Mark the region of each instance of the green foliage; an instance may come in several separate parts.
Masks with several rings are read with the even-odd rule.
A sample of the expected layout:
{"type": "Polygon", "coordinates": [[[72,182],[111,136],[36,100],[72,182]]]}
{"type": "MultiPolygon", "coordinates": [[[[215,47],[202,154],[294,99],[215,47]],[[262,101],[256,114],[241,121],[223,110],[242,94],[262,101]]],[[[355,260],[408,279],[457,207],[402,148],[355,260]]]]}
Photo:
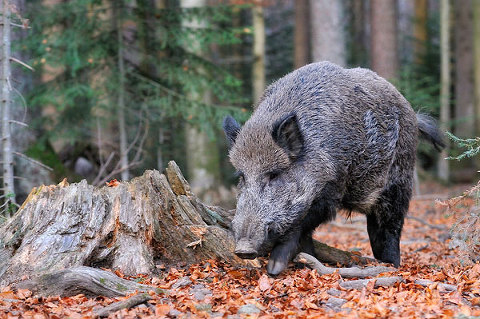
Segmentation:
{"type": "Polygon", "coordinates": [[[8,217],[13,215],[17,211],[18,207],[15,203],[12,202],[12,199],[15,199],[15,194],[13,193],[8,193],[3,196],[2,202],[3,202],[1,206],[0,207],[0,225],[7,220],[8,217]]]}
{"type": "Polygon", "coordinates": [[[464,152],[457,156],[452,156],[447,158],[447,159],[454,160],[461,160],[465,158],[470,158],[480,153],[480,137],[473,138],[469,139],[463,139],[456,136],[449,132],[446,132],[446,135],[458,146],[467,150],[463,151],[464,152]]]}
{"type": "Polygon", "coordinates": [[[401,69],[398,80],[393,81],[395,86],[410,103],[415,110],[419,111],[426,112],[432,115],[438,115],[439,107],[439,91],[440,87],[438,79],[433,75],[421,73],[416,67],[415,65],[407,65],[401,69]]]}
{"type": "Polygon", "coordinates": [[[188,121],[207,131],[213,136],[213,127],[218,126],[224,114],[232,114],[241,120],[248,117],[240,107],[245,100],[240,95],[241,82],[201,53],[213,45],[229,45],[239,43],[243,29],[229,27],[233,7],[225,5],[186,9],[171,5],[164,9],[152,8],[150,2],[138,1],[74,0],[46,6],[39,1],[29,3],[33,18],[31,35],[21,44],[31,52],[33,66],[39,69],[43,78],[29,97],[29,105],[40,109],[53,108],[53,111],[39,119],[37,124],[44,128],[48,127],[49,138],[68,139],[72,142],[91,137],[95,118],[102,117],[103,125],[111,125],[116,111],[116,98],[121,88],[119,84],[118,51],[123,50],[125,57],[125,103],[127,107],[128,124],[132,137],[139,124],[147,118],[150,122],[176,118],[188,121]],[[123,47],[117,41],[118,30],[114,21],[114,4],[122,25],[123,47]],[[202,98],[206,91],[212,93],[215,103],[204,103],[202,98]],[[186,27],[185,21],[198,21],[202,27],[186,27]]]}
{"type": "Polygon", "coordinates": [[[68,174],[64,166],[53,148],[46,138],[44,138],[37,141],[28,148],[25,153],[28,156],[39,161],[44,164],[52,168],[57,180],[63,178],[68,174]]]}

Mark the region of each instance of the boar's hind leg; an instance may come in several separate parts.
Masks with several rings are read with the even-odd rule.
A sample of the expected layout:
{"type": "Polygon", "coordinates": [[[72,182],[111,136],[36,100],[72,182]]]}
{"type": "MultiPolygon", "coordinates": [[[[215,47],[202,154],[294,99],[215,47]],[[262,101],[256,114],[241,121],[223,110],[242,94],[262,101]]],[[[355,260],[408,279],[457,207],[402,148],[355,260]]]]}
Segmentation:
{"type": "Polygon", "coordinates": [[[287,267],[289,261],[293,258],[297,251],[300,235],[300,231],[295,230],[290,233],[288,237],[274,247],[272,251],[268,262],[267,269],[268,274],[273,275],[277,275],[287,267]]]}
{"type": "Polygon", "coordinates": [[[378,201],[372,208],[367,215],[367,228],[373,253],[376,259],[388,263],[392,263],[395,267],[399,267],[400,263],[400,237],[404,221],[404,217],[407,211],[412,189],[408,187],[403,187],[393,184],[383,192],[378,201]]]}

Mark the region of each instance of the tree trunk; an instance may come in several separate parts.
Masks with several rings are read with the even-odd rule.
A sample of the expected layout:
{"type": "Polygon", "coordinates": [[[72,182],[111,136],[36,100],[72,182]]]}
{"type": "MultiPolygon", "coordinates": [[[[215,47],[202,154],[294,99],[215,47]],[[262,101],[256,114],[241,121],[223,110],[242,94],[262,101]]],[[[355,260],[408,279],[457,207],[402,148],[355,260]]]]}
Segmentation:
{"type": "Polygon", "coordinates": [[[455,48],[454,52],[455,58],[455,123],[454,131],[456,135],[465,138],[469,138],[473,137],[475,133],[474,124],[474,115],[473,76],[472,69],[473,61],[473,54],[472,5],[471,0],[464,0],[460,1],[454,1],[454,9],[455,13],[454,26],[454,34],[455,48]]]}
{"type": "MultiPolygon", "coordinates": [[[[453,129],[454,134],[463,138],[473,138],[476,132],[475,123],[474,90],[473,67],[474,63],[473,50],[473,33],[472,0],[453,1],[454,17],[454,34],[453,38],[454,42],[454,79],[455,95],[454,93],[453,129]]],[[[470,182],[472,181],[475,162],[473,158],[467,158],[461,161],[453,161],[450,165],[451,169],[450,180],[457,182],[470,182]]]]}
{"type": "Polygon", "coordinates": [[[393,79],[397,77],[398,67],[397,36],[397,27],[396,6],[397,4],[395,0],[372,0],[370,4],[371,38],[371,66],[373,70],[386,79],[393,79]]]}
{"type": "Polygon", "coordinates": [[[118,78],[119,87],[117,101],[117,113],[118,127],[120,139],[120,150],[121,172],[121,179],[125,181],[129,179],[129,175],[128,147],[125,114],[125,71],[123,49],[124,51],[122,18],[121,16],[122,4],[117,2],[112,2],[113,11],[113,19],[117,33],[117,46],[118,44],[117,53],[118,78]]]}
{"type": "MultiPolygon", "coordinates": [[[[450,35],[450,7],[449,0],[441,0],[440,7],[440,38],[441,61],[441,77],[440,108],[440,119],[443,130],[449,130],[450,112],[450,35]]],[[[449,163],[445,159],[448,155],[448,141],[446,141],[447,147],[441,152],[438,167],[438,174],[439,178],[445,181],[449,181],[449,163]]]]}
{"type": "Polygon", "coordinates": [[[427,40],[427,28],[428,6],[428,0],[414,0],[414,22],[413,26],[414,48],[414,58],[416,63],[422,64],[425,56],[425,52],[427,40]]]}
{"type": "Polygon", "coordinates": [[[476,122],[475,126],[476,128],[476,132],[475,136],[480,136],[480,0],[472,0],[473,8],[473,13],[474,17],[473,21],[474,25],[473,27],[474,57],[474,95],[476,117],[476,122]]]}
{"type": "Polygon", "coordinates": [[[167,177],[157,171],[146,171],[144,175],[127,183],[119,183],[110,187],[95,188],[84,181],[69,186],[65,181],[56,186],[44,186],[33,190],[17,214],[0,229],[0,281],[12,282],[20,275],[32,275],[42,271],[53,271],[78,266],[92,266],[119,269],[126,274],[154,273],[156,264],[162,263],[171,264],[183,262],[192,263],[211,258],[217,258],[240,265],[245,263],[233,254],[233,239],[228,229],[231,217],[228,212],[218,208],[211,208],[204,205],[190,192],[190,188],[174,162],[170,162],[167,171],[167,177]]]}
{"type": "MultiPolygon", "coordinates": [[[[218,149],[216,143],[203,131],[201,131],[196,127],[187,124],[186,128],[187,162],[188,174],[193,190],[199,197],[207,201],[211,200],[207,196],[208,191],[215,187],[219,183],[220,165],[220,158],[218,149]]],[[[189,99],[200,101],[206,104],[211,104],[211,92],[208,91],[204,92],[190,92],[189,99]]],[[[202,7],[206,5],[206,0],[180,0],[181,7],[188,8],[202,7]]],[[[201,56],[205,54],[201,49],[197,39],[191,37],[191,47],[194,48],[194,54],[201,56]]],[[[183,21],[182,23],[185,27],[198,28],[204,26],[203,21],[183,21]]]]}
{"type": "Polygon", "coordinates": [[[3,192],[4,204],[0,210],[6,212],[5,215],[9,217],[9,207],[10,203],[15,203],[14,179],[13,162],[13,154],[10,122],[12,119],[10,112],[10,108],[11,98],[10,94],[11,90],[11,78],[10,59],[11,55],[10,22],[10,5],[8,1],[0,1],[1,20],[0,24],[2,40],[0,75],[1,93],[0,103],[2,120],[1,122],[2,130],[2,166],[3,192]]]}
{"type": "Polygon", "coordinates": [[[309,28],[310,30],[309,4],[309,0],[296,0],[295,3],[295,16],[294,51],[294,65],[295,69],[302,67],[310,62],[310,35],[309,28]]]}
{"type": "Polygon", "coordinates": [[[343,10],[342,1],[320,0],[310,1],[310,14],[312,61],[329,61],[342,66],[346,66],[345,36],[344,38],[343,10]]]}
{"type": "Polygon", "coordinates": [[[254,6],[252,10],[254,35],[253,33],[253,62],[252,71],[253,93],[253,101],[256,105],[262,95],[265,88],[265,24],[263,8],[260,4],[254,6]]]}

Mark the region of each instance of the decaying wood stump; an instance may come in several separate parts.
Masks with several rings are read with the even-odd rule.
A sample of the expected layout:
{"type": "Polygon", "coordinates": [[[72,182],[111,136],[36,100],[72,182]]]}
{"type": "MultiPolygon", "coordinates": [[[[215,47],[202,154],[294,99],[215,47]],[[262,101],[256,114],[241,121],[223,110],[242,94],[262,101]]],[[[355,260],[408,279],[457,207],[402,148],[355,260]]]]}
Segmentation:
{"type": "Polygon", "coordinates": [[[17,280],[22,276],[80,266],[90,266],[117,269],[129,275],[144,273],[150,274],[155,271],[155,265],[162,263],[169,264],[181,262],[192,263],[211,258],[219,258],[235,265],[242,265],[246,263],[234,255],[234,243],[229,227],[232,215],[220,208],[210,207],[203,204],[190,192],[189,187],[175,163],[170,161],[166,176],[154,170],[146,171],[144,175],[127,182],[110,187],[95,188],[84,181],[69,186],[65,181],[56,186],[43,186],[33,190],[19,211],[0,230],[0,281],[8,283],[17,280]]]}
{"type": "MultiPolygon", "coordinates": [[[[155,170],[146,171],[143,176],[133,179],[129,182],[113,182],[99,189],[84,182],[68,185],[66,181],[54,186],[44,186],[33,189],[25,202],[16,214],[0,228],[0,286],[35,277],[40,278],[35,282],[41,286],[47,274],[63,274],[63,270],[71,268],[83,269],[79,276],[83,279],[89,272],[79,266],[102,267],[119,270],[127,275],[144,274],[154,274],[158,264],[196,263],[208,259],[217,258],[234,265],[244,265],[248,262],[237,257],[234,253],[234,242],[230,228],[233,212],[217,207],[206,206],[195,196],[175,163],[170,161],[165,175],[155,170]]],[[[325,245],[317,245],[318,256],[327,256],[325,261],[349,265],[353,263],[361,264],[365,261],[325,245]]]]}

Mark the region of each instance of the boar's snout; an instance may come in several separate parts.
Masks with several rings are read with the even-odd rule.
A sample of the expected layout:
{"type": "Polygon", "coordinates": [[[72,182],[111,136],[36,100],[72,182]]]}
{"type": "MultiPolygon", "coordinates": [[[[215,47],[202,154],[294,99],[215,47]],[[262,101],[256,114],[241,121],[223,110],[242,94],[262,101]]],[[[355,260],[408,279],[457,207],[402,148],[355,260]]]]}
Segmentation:
{"type": "Polygon", "coordinates": [[[253,259],[257,257],[258,256],[258,252],[257,251],[254,247],[250,240],[244,238],[242,239],[241,239],[237,242],[235,250],[235,254],[239,257],[243,259],[253,259]]]}

